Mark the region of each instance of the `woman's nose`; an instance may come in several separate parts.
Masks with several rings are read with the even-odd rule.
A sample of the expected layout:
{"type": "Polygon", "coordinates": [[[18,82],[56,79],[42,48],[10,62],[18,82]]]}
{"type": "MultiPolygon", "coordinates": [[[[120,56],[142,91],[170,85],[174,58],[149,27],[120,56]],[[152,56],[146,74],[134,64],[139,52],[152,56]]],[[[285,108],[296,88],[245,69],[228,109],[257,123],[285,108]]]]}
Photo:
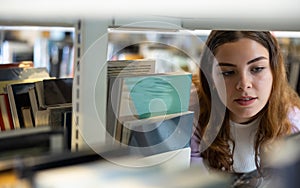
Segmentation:
{"type": "Polygon", "coordinates": [[[241,74],[239,77],[238,81],[237,79],[236,89],[239,90],[243,91],[247,89],[252,87],[251,78],[246,74],[241,74]]]}

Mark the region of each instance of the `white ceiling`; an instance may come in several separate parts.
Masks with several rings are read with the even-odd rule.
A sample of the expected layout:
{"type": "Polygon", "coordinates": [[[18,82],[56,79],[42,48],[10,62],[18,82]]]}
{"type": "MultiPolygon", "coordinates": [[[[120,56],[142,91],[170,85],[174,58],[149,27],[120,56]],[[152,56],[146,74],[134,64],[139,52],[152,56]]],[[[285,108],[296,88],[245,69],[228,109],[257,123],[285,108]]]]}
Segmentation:
{"type": "Polygon", "coordinates": [[[70,1],[54,0],[2,0],[0,8],[0,22],[4,23],[19,22],[24,23],[28,22],[43,23],[72,23],[76,20],[84,18],[93,19],[111,18],[116,16],[121,17],[126,17],[141,18],[149,16],[158,16],[164,18],[170,18],[181,19],[183,27],[194,29],[240,29],[285,30],[300,30],[300,0],[186,0],[182,1],[166,0],[106,0],[105,2],[102,0],[97,1],[93,0],[74,0],[70,1]]]}

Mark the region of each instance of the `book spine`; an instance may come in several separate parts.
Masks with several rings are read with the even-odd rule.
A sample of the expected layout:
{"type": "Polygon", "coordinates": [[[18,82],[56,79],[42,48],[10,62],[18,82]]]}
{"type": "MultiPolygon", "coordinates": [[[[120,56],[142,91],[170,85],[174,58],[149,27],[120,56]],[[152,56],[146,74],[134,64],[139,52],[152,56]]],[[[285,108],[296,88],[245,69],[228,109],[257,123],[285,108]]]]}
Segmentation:
{"type": "MultiPolygon", "coordinates": [[[[0,129],[1,131],[5,131],[5,127],[3,119],[3,114],[1,108],[0,109],[0,129]]],[[[0,101],[1,105],[2,107],[2,101],[0,101]]]]}
{"type": "Polygon", "coordinates": [[[5,130],[10,130],[14,129],[12,117],[11,115],[9,103],[7,94],[1,94],[0,97],[0,106],[2,114],[5,130]]]}
{"type": "Polygon", "coordinates": [[[11,85],[7,85],[7,90],[9,102],[12,116],[13,121],[14,129],[18,129],[22,128],[20,126],[20,124],[18,115],[15,101],[12,87],[11,85]]]}
{"type": "MultiPolygon", "coordinates": [[[[112,138],[120,141],[121,137],[121,133],[117,131],[118,124],[120,97],[119,95],[122,87],[122,83],[118,81],[115,77],[110,77],[108,80],[108,84],[107,103],[107,107],[106,120],[107,118],[106,125],[106,129],[108,133],[112,138]]],[[[108,138],[107,138],[108,140],[110,139],[108,138]]]]}
{"type": "Polygon", "coordinates": [[[43,81],[37,81],[39,82],[35,82],[35,86],[37,98],[38,108],[41,110],[47,109],[46,108],[44,100],[44,96],[43,91],[44,93],[43,86],[43,81]]]}
{"type": "Polygon", "coordinates": [[[6,93],[4,96],[5,99],[6,109],[8,119],[8,123],[11,130],[15,129],[14,128],[14,126],[12,116],[10,107],[9,102],[8,96],[6,93]]]}
{"type": "Polygon", "coordinates": [[[128,145],[131,132],[131,129],[127,126],[129,125],[123,125],[122,130],[122,138],[121,143],[126,144],[124,145],[128,145]]]}
{"type": "Polygon", "coordinates": [[[30,128],[33,127],[33,123],[31,113],[31,108],[29,107],[22,107],[21,110],[24,123],[24,127],[26,128],[30,128]]]}
{"type": "Polygon", "coordinates": [[[30,102],[32,110],[32,113],[34,121],[34,125],[36,126],[37,117],[36,116],[38,111],[38,107],[37,100],[35,92],[35,88],[30,88],[28,92],[29,94],[30,102]]]}

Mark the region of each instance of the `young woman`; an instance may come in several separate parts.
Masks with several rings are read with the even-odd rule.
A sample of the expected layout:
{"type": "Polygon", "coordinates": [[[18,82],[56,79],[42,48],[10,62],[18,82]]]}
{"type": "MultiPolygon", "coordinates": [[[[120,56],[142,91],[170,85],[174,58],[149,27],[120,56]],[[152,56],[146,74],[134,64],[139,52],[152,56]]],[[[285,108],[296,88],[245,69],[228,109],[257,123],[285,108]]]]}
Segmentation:
{"type": "Polygon", "coordinates": [[[192,152],[192,164],[203,162],[209,169],[221,170],[230,172],[241,173],[249,172],[255,170],[260,170],[263,166],[263,153],[268,150],[274,140],[298,131],[300,127],[300,100],[297,93],[288,85],[285,66],[278,43],[275,38],[270,32],[260,31],[212,31],[208,38],[205,48],[202,55],[200,66],[200,75],[198,92],[199,98],[200,112],[198,124],[193,135],[191,144],[192,152]]]}

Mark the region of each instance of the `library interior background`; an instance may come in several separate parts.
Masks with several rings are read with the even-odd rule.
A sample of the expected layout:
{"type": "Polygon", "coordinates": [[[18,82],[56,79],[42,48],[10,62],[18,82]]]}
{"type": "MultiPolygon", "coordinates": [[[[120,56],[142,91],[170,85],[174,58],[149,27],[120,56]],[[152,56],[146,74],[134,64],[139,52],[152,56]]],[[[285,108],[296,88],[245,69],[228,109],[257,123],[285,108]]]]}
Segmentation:
{"type": "MultiPolygon", "coordinates": [[[[208,174],[197,168],[189,168],[189,144],[175,146],[170,142],[169,148],[157,148],[142,144],[145,150],[135,151],[134,155],[128,154],[132,151],[123,145],[119,147],[119,143],[137,146],[139,134],[136,130],[137,140],[123,142],[126,137],[125,132],[113,132],[107,137],[118,138],[115,142],[109,139],[104,141],[100,146],[91,144],[87,148],[80,143],[88,139],[81,135],[89,131],[87,125],[81,130],[77,126],[81,120],[75,113],[80,113],[80,104],[74,102],[83,95],[92,98],[96,96],[84,93],[78,86],[82,79],[85,65],[79,63],[84,56],[80,50],[82,43],[81,23],[77,23],[72,26],[45,26],[11,25],[3,23],[0,27],[0,121],[1,125],[0,140],[0,187],[60,187],[64,185],[76,187],[93,187],[98,186],[121,187],[242,187],[256,175],[250,174],[239,182],[233,180],[231,176],[215,173],[208,174]]],[[[183,75],[197,76],[199,58],[210,30],[162,29],[117,28],[113,27],[107,29],[107,46],[104,47],[106,54],[106,62],[133,63],[140,60],[155,61],[155,66],[151,73],[179,73],[183,75]]],[[[288,72],[288,78],[292,87],[300,94],[299,70],[300,66],[300,32],[278,31],[272,31],[279,41],[288,72]]],[[[287,187],[296,187],[294,182],[300,182],[295,178],[287,178],[286,174],[298,176],[291,171],[299,173],[299,149],[292,149],[291,153],[298,157],[295,164],[281,167],[276,175],[280,176],[287,187]]],[[[147,139],[155,142],[165,136],[169,130],[163,130],[152,131],[147,139]]],[[[104,98],[111,94],[105,92],[110,88],[100,89],[98,81],[91,80],[91,86],[99,90],[94,93],[103,92],[104,98]]],[[[96,79],[108,77],[108,68],[98,67],[105,76],[95,75],[96,79]]],[[[174,113],[168,116],[173,123],[178,116],[174,113]]],[[[188,113],[184,112],[186,121],[193,122],[188,113]]],[[[183,129],[179,131],[192,131],[192,125],[190,130],[183,129]]],[[[143,123],[154,125],[152,121],[143,123]]],[[[111,103],[117,103],[117,97],[111,103]]],[[[119,121],[114,129],[118,129],[119,121]]],[[[102,110],[96,109],[97,114],[102,110]]],[[[264,187],[275,186],[271,184],[264,187]]]]}

